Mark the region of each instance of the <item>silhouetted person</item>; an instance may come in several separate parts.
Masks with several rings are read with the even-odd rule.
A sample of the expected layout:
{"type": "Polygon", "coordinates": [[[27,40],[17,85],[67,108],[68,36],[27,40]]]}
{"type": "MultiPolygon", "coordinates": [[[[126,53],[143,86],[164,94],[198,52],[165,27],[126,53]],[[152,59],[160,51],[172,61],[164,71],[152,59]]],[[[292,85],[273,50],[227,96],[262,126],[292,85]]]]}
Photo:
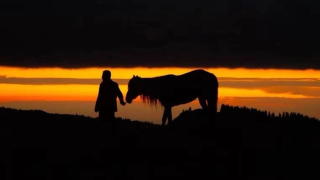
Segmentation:
{"type": "Polygon", "coordinates": [[[117,83],[111,80],[111,72],[108,70],[104,70],[102,76],[102,83],[100,84],[99,91],[95,107],[95,112],[99,112],[99,117],[100,121],[110,122],[111,123],[113,127],[112,127],[114,130],[115,126],[115,112],[117,112],[117,97],[119,98],[120,102],[120,104],[124,106],[126,103],[124,102],[123,95],[117,83]]]}

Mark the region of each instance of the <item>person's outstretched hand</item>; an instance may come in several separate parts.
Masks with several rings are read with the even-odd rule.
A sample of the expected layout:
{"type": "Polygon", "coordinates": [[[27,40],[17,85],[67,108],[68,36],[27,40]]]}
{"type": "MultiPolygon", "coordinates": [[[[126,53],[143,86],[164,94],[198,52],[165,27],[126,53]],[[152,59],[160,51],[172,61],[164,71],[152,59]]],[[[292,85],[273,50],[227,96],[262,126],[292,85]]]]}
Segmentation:
{"type": "Polygon", "coordinates": [[[119,103],[123,106],[125,106],[126,103],[124,102],[119,103]]]}

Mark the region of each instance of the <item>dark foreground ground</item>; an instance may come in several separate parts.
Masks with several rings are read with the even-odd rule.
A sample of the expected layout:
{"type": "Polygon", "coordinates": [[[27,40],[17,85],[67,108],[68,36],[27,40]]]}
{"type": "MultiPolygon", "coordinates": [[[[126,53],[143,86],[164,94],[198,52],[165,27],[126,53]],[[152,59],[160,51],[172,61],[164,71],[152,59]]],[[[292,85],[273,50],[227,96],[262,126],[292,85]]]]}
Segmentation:
{"type": "Polygon", "coordinates": [[[71,179],[166,179],[166,177],[207,179],[215,177],[219,179],[241,177],[248,179],[268,179],[300,177],[305,178],[318,176],[319,169],[320,137],[320,122],[302,115],[285,113],[277,116],[252,109],[226,106],[222,105],[221,112],[216,115],[215,119],[208,119],[207,112],[200,110],[182,112],[172,125],[164,128],[160,126],[142,122],[118,119],[118,128],[116,134],[111,133],[108,124],[100,122],[95,119],[81,116],[50,114],[40,111],[24,111],[4,108],[0,108],[0,140],[1,144],[0,165],[0,179],[71,179]]]}

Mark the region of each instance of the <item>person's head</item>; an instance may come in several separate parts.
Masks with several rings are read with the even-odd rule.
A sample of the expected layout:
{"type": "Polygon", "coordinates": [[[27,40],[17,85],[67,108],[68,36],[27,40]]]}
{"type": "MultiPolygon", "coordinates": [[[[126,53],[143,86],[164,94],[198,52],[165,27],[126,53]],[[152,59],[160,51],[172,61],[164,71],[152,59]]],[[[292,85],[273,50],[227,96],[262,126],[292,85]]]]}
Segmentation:
{"type": "Polygon", "coordinates": [[[105,70],[104,72],[103,70],[102,78],[103,80],[107,80],[111,79],[111,72],[109,70],[105,70]]]}

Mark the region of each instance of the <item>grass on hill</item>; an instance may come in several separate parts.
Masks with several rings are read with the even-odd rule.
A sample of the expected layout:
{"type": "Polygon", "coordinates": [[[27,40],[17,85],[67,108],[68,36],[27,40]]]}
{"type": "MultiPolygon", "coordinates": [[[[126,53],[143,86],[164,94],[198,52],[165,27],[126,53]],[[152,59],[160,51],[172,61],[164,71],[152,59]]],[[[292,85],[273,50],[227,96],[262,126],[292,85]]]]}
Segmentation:
{"type": "Polygon", "coordinates": [[[317,119],[295,113],[284,113],[276,115],[272,113],[251,108],[222,105],[220,112],[213,115],[201,109],[183,111],[173,122],[170,126],[163,127],[150,123],[117,118],[117,129],[114,134],[109,123],[99,122],[97,118],[93,118],[77,115],[50,114],[39,110],[19,110],[7,108],[0,108],[0,139],[2,143],[2,151],[0,158],[5,172],[0,174],[0,179],[24,179],[28,178],[37,179],[60,179],[64,177],[71,179],[121,178],[148,179],[172,177],[195,178],[200,179],[213,177],[230,177],[262,178],[291,177],[317,175],[318,169],[317,163],[319,159],[318,151],[320,147],[320,123],[317,119]]]}

